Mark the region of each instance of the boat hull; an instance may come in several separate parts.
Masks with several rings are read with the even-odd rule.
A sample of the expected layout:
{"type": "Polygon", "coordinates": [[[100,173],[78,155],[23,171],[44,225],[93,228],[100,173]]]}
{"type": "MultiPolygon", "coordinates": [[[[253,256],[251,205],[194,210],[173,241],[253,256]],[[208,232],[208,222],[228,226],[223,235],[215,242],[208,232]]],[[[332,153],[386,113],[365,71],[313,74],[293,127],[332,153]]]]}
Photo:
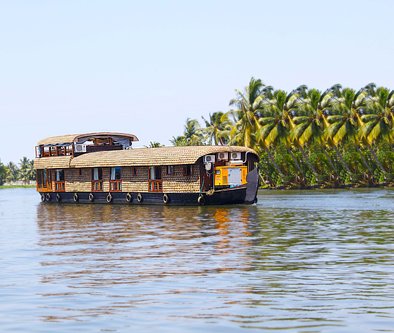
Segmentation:
{"type": "Polygon", "coordinates": [[[254,202],[245,201],[247,187],[239,187],[230,189],[214,191],[213,193],[168,193],[146,192],[131,192],[127,193],[123,192],[80,192],[76,193],[66,192],[53,192],[41,193],[41,201],[47,203],[97,204],[116,204],[139,205],[175,205],[179,206],[186,205],[216,205],[239,204],[250,204],[254,202]]]}

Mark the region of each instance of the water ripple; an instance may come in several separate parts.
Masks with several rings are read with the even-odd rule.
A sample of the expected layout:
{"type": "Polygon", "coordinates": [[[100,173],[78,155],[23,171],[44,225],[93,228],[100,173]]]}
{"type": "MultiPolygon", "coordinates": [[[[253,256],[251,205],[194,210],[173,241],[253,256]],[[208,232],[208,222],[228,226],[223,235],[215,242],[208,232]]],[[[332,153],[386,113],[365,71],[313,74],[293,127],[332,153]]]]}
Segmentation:
{"type": "Polygon", "coordinates": [[[131,330],[169,332],[219,331],[228,332],[250,331],[323,332],[394,332],[394,196],[392,190],[262,192],[259,196],[259,204],[254,206],[216,207],[138,207],[103,205],[40,205],[34,191],[20,190],[12,192],[0,191],[0,248],[3,254],[0,260],[0,327],[2,331],[67,332],[83,327],[85,332],[127,332],[131,330]]]}

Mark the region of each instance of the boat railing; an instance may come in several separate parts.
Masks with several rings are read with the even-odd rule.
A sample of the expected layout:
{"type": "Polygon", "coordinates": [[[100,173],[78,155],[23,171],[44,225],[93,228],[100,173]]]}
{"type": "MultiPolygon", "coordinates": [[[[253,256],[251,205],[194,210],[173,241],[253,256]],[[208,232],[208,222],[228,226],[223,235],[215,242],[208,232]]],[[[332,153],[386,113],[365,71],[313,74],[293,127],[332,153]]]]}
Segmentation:
{"type": "Polygon", "coordinates": [[[65,156],[72,156],[73,154],[73,148],[72,144],[67,146],[52,146],[40,148],[38,147],[36,151],[36,156],[37,158],[42,157],[65,156]]]}
{"type": "Polygon", "coordinates": [[[149,192],[162,192],[162,180],[149,180],[149,192]]]}
{"type": "Polygon", "coordinates": [[[54,183],[54,187],[56,192],[65,192],[65,181],[55,181],[54,183]]]}
{"type": "Polygon", "coordinates": [[[103,181],[101,180],[93,180],[92,183],[92,192],[101,192],[103,189],[103,181]]]}
{"type": "Polygon", "coordinates": [[[110,180],[110,191],[113,192],[120,192],[122,189],[122,180],[110,180]]]}

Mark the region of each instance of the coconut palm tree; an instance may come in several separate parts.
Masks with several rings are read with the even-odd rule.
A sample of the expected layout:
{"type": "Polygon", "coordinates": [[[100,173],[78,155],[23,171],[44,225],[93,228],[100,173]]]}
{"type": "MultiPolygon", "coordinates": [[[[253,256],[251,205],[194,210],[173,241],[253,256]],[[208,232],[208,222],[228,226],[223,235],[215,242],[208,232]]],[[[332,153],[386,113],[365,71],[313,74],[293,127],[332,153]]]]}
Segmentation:
{"type": "Polygon", "coordinates": [[[359,137],[362,144],[367,147],[371,154],[375,163],[384,174],[386,179],[393,177],[389,175],[386,169],[382,164],[377,155],[375,147],[378,147],[380,142],[393,142],[394,136],[393,127],[394,93],[383,87],[376,88],[375,84],[370,84],[363,88],[368,94],[365,98],[365,108],[360,116],[362,124],[360,128],[359,137]]]}
{"type": "Polygon", "coordinates": [[[301,102],[297,103],[296,108],[292,111],[290,115],[293,125],[290,132],[290,141],[297,149],[301,151],[304,161],[312,172],[317,182],[319,182],[320,176],[313,164],[311,162],[305,148],[316,142],[322,143],[322,139],[324,127],[323,113],[323,109],[327,107],[329,100],[326,96],[328,92],[322,93],[316,89],[311,89],[306,91],[301,102]]]}
{"type": "Polygon", "coordinates": [[[144,146],[147,148],[158,148],[163,147],[165,146],[160,143],[155,141],[151,142],[153,141],[150,141],[148,146],[144,146]]]}
{"type": "Polygon", "coordinates": [[[336,147],[346,141],[354,138],[358,128],[358,117],[356,109],[352,108],[352,104],[356,96],[354,90],[346,88],[341,91],[340,96],[331,97],[331,102],[329,108],[325,110],[326,129],[325,130],[326,140],[330,146],[336,147]]]}
{"type": "Polygon", "coordinates": [[[355,142],[356,136],[359,126],[359,118],[355,108],[352,106],[357,95],[353,89],[347,88],[341,89],[337,84],[333,90],[332,88],[332,95],[329,106],[323,113],[326,127],[325,130],[325,141],[328,146],[334,150],[337,157],[343,167],[349,175],[352,181],[352,172],[346,163],[339,149],[339,147],[348,142],[355,142]]]}
{"type": "Polygon", "coordinates": [[[394,103],[394,91],[390,92],[387,88],[379,87],[376,91],[372,91],[373,95],[369,95],[369,99],[366,102],[366,111],[361,115],[361,119],[364,125],[360,132],[360,136],[363,141],[364,142],[371,146],[380,141],[388,141],[392,140],[393,117],[394,103]]]}
{"type": "Polygon", "coordinates": [[[171,143],[176,146],[184,146],[199,145],[203,145],[204,143],[204,136],[203,132],[199,123],[196,119],[193,119],[187,118],[184,128],[184,132],[182,136],[174,137],[170,140],[171,143]]]}
{"type": "Polygon", "coordinates": [[[18,168],[16,164],[12,162],[9,162],[6,167],[7,172],[6,177],[6,181],[9,182],[13,182],[17,180],[18,178],[19,169],[18,168]]]}
{"type": "Polygon", "coordinates": [[[201,118],[204,120],[205,124],[204,132],[206,133],[208,142],[211,146],[213,142],[216,145],[221,144],[219,145],[224,145],[228,143],[229,139],[229,134],[231,123],[228,117],[228,114],[220,111],[209,114],[209,118],[208,120],[203,117],[201,118]]]}
{"type": "Polygon", "coordinates": [[[33,160],[29,160],[27,157],[24,157],[20,160],[19,165],[20,165],[19,170],[19,179],[23,181],[26,185],[30,180],[34,180],[35,176],[35,172],[33,163],[34,161],[33,160]]]}
{"type": "Polygon", "coordinates": [[[259,126],[257,130],[256,136],[259,146],[259,147],[270,148],[279,142],[286,140],[290,124],[289,111],[293,104],[288,104],[294,100],[291,95],[282,90],[277,90],[263,99],[262,107],[260,111],[258,120],[259,126]]]}
{"type": "Polygon", "coordinates": [[[282,90],[273,91],[272,87],[268,87],[262,91],[262,99],[261,108],[258,114],[258,120],[259,126],[256,133],[256,139],[257,143],[255,149],[256,151],[260,152],[264,151],[267,155],[272,164],[280,176],[284,179],[284,174],[279,167],[271,153],[272,149],[279,144],[284,144],[292,157],[294,163],[299,172],[303,174],[298,162],[294,155],[289,149],[288,144],[288,135],[291,124],[290,125],[291,119],[289,116],[289,112],[295,104],[297,98],[293,92],[289,94],[282,90]]]}
{"type": "Polygon", "coordinates": [[[324,129],[323,110],[326,106],[327,100],[324,95],[318,89],[312,89],[307,92],[306,98],[303,99],[303,103],[298,103],[296,108],[291,115],[292,121],[294,125],[290,134],[291,141],[302,148],[315,141],[321,141],[324,129]]]}
{"type": "Polygon", "coordinates": [[[170,141],[173,146],[187,146],[188,144],[187,140],[186,140],[185,136],[180,136],[174,137],[174,136],[172,137],[174,138],[170,139],[170,141]]]}
{"type": "Polygon", "coordinates": [[[248,85],[244,90],[245,91],[236,90],[236,97],[230,101],[229,105],[235,108],[229,111],[229,112],[234,118],[235,123],[230,133],[230,143],[254,148],[256,144],[256,138],[255,133],[259,130],[260,126],[258,120],[258,116],[262,108],[263,99],[261,92],[264,85],[260,79],[255,79],[252,77],[248,85]]]}
{"type": "Polygon", "coordinates": [[[199,123],[196,119],[193,119],[187,118],[186,123],[184,129],[184,136],[189,145],[203,145],[204,143],[204,136],[201,127],[199,123]]]}

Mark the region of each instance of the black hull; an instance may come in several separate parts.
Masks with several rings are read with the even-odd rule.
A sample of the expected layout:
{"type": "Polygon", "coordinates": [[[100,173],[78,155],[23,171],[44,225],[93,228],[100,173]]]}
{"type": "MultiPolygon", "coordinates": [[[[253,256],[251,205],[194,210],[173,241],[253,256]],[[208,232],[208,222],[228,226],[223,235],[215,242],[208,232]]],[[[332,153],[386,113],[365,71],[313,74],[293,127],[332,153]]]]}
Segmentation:
{"type": "Polygon", "coordinates": [[[215,191],[211,194],[201,193],[168,193],[142,192],[138,193],[134,192],[127,193],[123,192],[94,192],[93,193],[87,192],[69,193],[71,192],[59,192],[41,193],[41,200],[46,203],[56,203],[89,204],[116,204],[139,205],[175,205],[179,206],[192,205],[217,205],[240,204],[250,204],[255,201],[245,201],[247,188],[245,187],[238,188],[228,189],[215,191]]]}

